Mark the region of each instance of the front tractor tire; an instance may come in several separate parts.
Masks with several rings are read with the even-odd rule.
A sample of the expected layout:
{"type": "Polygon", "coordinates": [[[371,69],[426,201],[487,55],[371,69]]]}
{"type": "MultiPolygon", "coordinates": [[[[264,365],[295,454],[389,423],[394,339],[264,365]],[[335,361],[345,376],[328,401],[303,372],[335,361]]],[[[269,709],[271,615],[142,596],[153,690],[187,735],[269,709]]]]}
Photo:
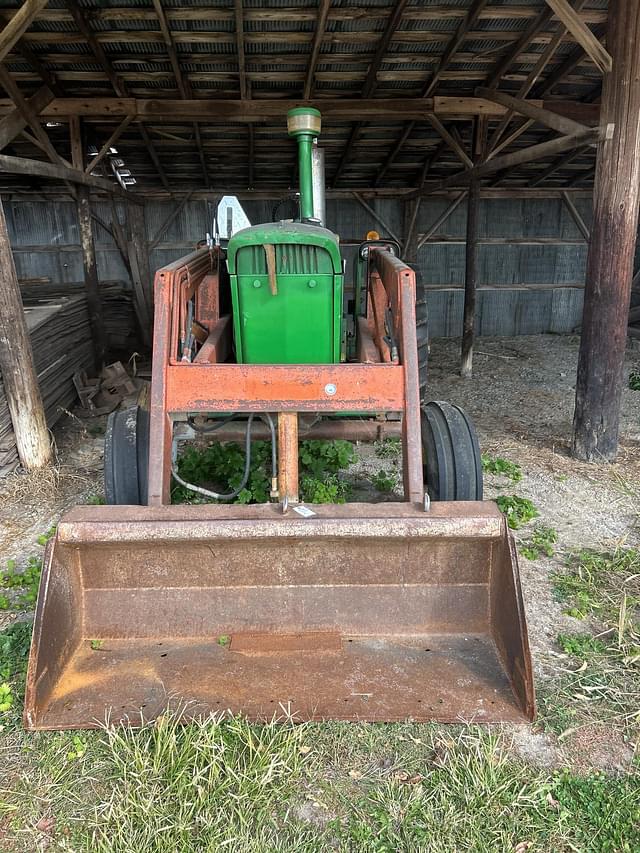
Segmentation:
{"type": "Polygon", "coordinates": [[[424,478],[426,489],[432,501],[478,501],[483,499],[483,480],[481,456],[475,427],[467,414],[459,407],[446,402],[430,401],[422,407],[421,424],[424,478]]]}
{"type": "Polygon", "coordinates": [[[109,415],[105,436],[104,461],[105,500],[108,505],[146,505],[148,492],[149,420],[149,410],[145,406],[137,405],[127,409],[114,411],[109,415]]]}

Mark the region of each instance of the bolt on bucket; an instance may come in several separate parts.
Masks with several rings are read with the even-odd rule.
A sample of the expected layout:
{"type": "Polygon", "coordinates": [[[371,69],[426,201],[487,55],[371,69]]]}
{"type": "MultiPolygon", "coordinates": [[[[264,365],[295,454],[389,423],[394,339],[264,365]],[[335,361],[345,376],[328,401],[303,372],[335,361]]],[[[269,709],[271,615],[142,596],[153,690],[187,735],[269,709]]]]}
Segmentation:
{"type": "Polygon", "coordinates": [[[62,519],[46,554],[28,671],[24,719],[26,729],[94,728],[108,719],[138,724],[176,706],[187,717],[224,709],[261,721],[285,712],[300,720],[416,720],[496,722],[530,719],[535,715],[532,670],[514,546],[503,517],[492,503],[435,503],[427,513],[409,504],[312,505],[313,516],[305,519],[291,509],[284,517],[275,505],[255,506],[76,507],[62,519]]]}

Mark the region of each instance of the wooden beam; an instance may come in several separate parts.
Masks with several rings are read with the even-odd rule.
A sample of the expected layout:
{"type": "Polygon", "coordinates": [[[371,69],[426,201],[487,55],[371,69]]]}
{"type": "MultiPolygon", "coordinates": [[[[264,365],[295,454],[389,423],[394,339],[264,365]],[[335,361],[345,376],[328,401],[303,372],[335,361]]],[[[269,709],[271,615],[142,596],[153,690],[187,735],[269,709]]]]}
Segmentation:
{"type": "MultiPolygon", "coordinates": [[[[430,239],[458,207],[467,196],[467,191],[464,190],[455,197],[451,201],[440,215],[436,219],[426,232],[421,235],[417,247],[419,249],[430,240],[430,239]]],[[[419,197],[416,201],[420,201],[419,197]]]]}
{"type": "Polygon", "coordinates": [[[318,59],[325,33],[329,13],[331,6],[331,0],[320,0],[317,13],[317,18],[311,50],[309,62],[307,68],[303,92],[303,97],[308,100],[313,95],[315,71],[318,63],[318,59]]]}
{"type": "MultiPolygon", "coordinates": [[[[126,98],[128,94],[125,83],[120,80],[102,46],[91,29],[83,11],[76,0],[64,0],[78,28],[87,42],[94,55],[103,68],[118,98],[126,98]]],[[[170,190],[170,186],[150,136],[140,119],[138,125],[142,138],[146,146],[151,159],[165,189],[170,190]]]]}
{"type": "Polygon", "coordinates": [[[547,4],[585,51],[595,64],[603,73],[612,71],[612,57],[600,43],[597,37],[592,32],[566,0],[544,0],[547,4]]]}
{"type": "Polygon", "coordinates": [[[562,192],[562,199],[577,227],[585,240],[589,241],[590,237],[590,232],[588,227],[570,195],[566,192],[562,192]]]}
{"type": "MultiPolygon", "coordinates": [[[[157,16],[178,89],[182,99],[187,100],[193,97],[192,89],[188,80],[183,73],[164,9],[161,0],[153,0],[154,9],[157,16]]],[[[206,187],[210,185],[209,176],[202,146],[199,125],[195,121],[193,125],[194,138],[206,187]]]]}
{"type": "Polygon", "coordinates": [[[465,251],[465,281],[463,319],[463,328],[461,346],[461,360],[460,375],[466,379],[471,378],[473,371],[473,354],[477,276],[478,225],[479,215],[479,181],[475,179],[470,182],[469,192],[467,198],[467,221],[465,251]]]}
{"type": "MultiPolygon", "coordinates": [[[[550,93],[557,84],[574,71],[579,64],[583,61],[585,54],[584,49],[578,44],[575,49],[568,54],[564,59],[545,79],[535,90],[536,96],[541,98],[550,93]]],[[[594,36],[601,42],[604,37],[605,30],[604,26],[599,26],[593,29],[594,36]]]]}
{"type": "MultiPolygon", "coordinates": [[[[96,254],[93,233],[89,186],[77,186],[76,206],[78,221],[78,230],[82,252],[86,295],[94,352],[95,371],[100,371],[106,362],[108,349],[107,344],[97,270],[96,254]]],[[[77,116],[72,116],[69,123],[73,167],[80,172],[84,172],[84,146],[81,122],[77,116]]]]}
{"type": "Polygon", "coordinates": [[[516,98],[504,93],[478,86],[475,93],[480,97],[491,100],[505,107],[511,112],[516,112],[564,135],[585,131],[585,126],[550,110],[545,109],[521,98],[516,98]]]}
{"type": "MultiPolygon", "coordinates": [[[[20,110],[16,108],[13,111],[0,120],[0,150],[5,147],[28,125],[28,121],[20,110]]],[[[36,116],[54,99],[54,95],[46,84],[38,90],[27,102],[31,113],[36,116]]]]}
{"type": "Polygon", "coordinates": [[[536,36],[545,28],[552,17],[552,10],[548,7],[543,9],[531,23],[522,33],[520,37],[499,60],[487,77],[485,85],[489,88],[496,88],[505,74],[524,49],[528,47],[533,41],[536,36]]]}
{"type": "Polygon", "coordinates": [[[70,182],[75,184],[82,185],[112,193],[116,193],[132,200],[132,194],[121,189],[119,185],[112,183],[107,179],[92,175],[88,175],[83,171],[61,165],[17,157],[9,156],[0,154],[0,172],[29,176],[35,176],[70,182]]]}
{"type": "Polygon", "coordinates": [[[247,96],[247,88],[246,69],[244,43],[243,0],[234,0],[235,23],[236,33],[236,46],[238,61],[239,74],[240,96],[243,101],[247,96]]]}
{"type": "Polygon", "coordinates": [[[176,205],[169,215],[161,225],[152,241],[149,243],[149,253],[157,246],[165,232],[180,214],[192,195],[193,191],[188,191],[182,198],[177,206],[176,205]]]}
{"type": "Polygon", "coordinates": [[[27,471],[46,466],[52,459],[52,451],[42,398],[35,369],[33,354],[3,208],[0,200],[0,372],[2,376],[5,394],[13,426],[16,445],[21,463],[27,471]]]}
{"type": "Polygon", "coordinates": [[[45,130],[43,129],[38,117],[34,112],[30,104],[24,97],[7,70],[5,66],[0,65],[0,84],[7,92],[11,96],[16,108],[22,115],[25,121],[31,128],[34,134],[42,146],[47,155],[53,163],[57,163],[69,166],[67,161],[58,154],[51,142],[45,130]]]}
{"type": "MultiPolygon", "coordinates": [[[[408,0],[396,0],[368,69],[366,78],[361,93],[362,99],[369,99],[377,87],[377,75],[391,41],[402,19],[408,0]]],[[[336,186],[356,144],[363,126],[363,122],[357,122],[353,126],[343,153],[332,179],[332,186],[336,186]]]]}
{"type": "Polygon", "coordinates": [[[394,232],[382,216],[375,211],[355,190],[352,194],[356,200],[373,218],[377,222],[384,228],[392,239],[396,240],[402,249],[402,240],[394,232]]]}
{"type": "Polygon", "coordinates": [[[457,140],[449,132],[435,115],[429,115],[427,118],[429,122],[434,128],[441,138],[452,151],[456,154],[463,164],[469,168],[473,167],[473,163],[457,140]]]}
{"type": "Polygon", "coordinates": [[[404,124],[402,134],[385,160],[375,180],[376,187],[381,184],[384,177],[397,158],[398,155],[404,146],[407,140],[415,128],[416,121],[411,121],[404,124]]]}
{"type": "Polygon", "coordinates": [[[613,132],[611,125],[600,128],[587,128],[584,132],[564,136],[498,157],[476,166],[464,172],[457,173],[442,181],[433,187],[417,194],[428,195],[435,191],[467,183],[475,178],[480,178],[498,171],[518,165],[557,155],[562,152],[599,141],[613,132]]]}
{"type": "Polygon", "coordinates": [[[113,132],[97,154],[86,167],[85,172],[90,175],[94,170],[102,161],[106,155],[115,144],[125,130],[133,120],[133,116],[126,116],[113,132]]]}
{"type": "Polygon", "coordinates": [[[435,70],[428,81],[422,92],[422,97],[428,97],[433,94],[443,72],[447,67],[458,50],[467,37],[469,31],[479,18],[487,4],[487,0],[473,0],[473,1],[465,17],[458,27],[454,35],[446,47],[435,70]]]}
{"type": "Polygon", "coordinates": [[[36,17],[44,8],[47,4],[47,0],[23,0],[22,4],[0,33],[0,62],[2,62],[31,25],[36,17]]]}
{"type": "MultiPolygon", "coordinates": [[[[131,114],[136,120],[177,122],[181,120],[227,123],[255,123],[273,120],[281,122],[287,111],[293,107],[306,106],[319,109],[325,118],[338,121],[426,120],[426,116],[432,113],[443,119],[464,120],[477,115],[486,115],[492,118],[501,118],[506,112],[504,107],[482,98],[438,96],[430,99],[412,98],[318,98],[309,100],[297,99],[254,99],[249,102],[235,99],[198,99],[186,101],[179,99],[93,97],[89,98],[55,98],[42,112],[42,119],[66,121],[69,115],[76,114],[84,118],[113,121],[131,114]]],[[[585,123],[597,123],[599,113],[598,104],[553,99],[534,101],[537,105],[585,123]]],[[[0,117],[8,114],[15,107],[10,99],[0,99],[0,117]]]]}
{"type": "Polygon", "coordinates": [[[594,208],[586,270],[584,307],[576,386],[576,399],[572,453],[577,458],[589,461],[613,461],[617,454],[628,314],[638,222],[640,191],[640,52],[640,4],[635,0],[610,0],[607,43],[613,59],[612,72],[605,75],[602,98],[602,119],[616,125],[613,136],[601,144],[598,153],[594,192],[594,208]]]}
{"type": "Polygon", "coordinates": [[[548,178],[564,167],[569,164],[579,156],[590,149],[587,147],[581,147],[559,157],[534,180],[529,184],[533,188],[538,187],[548,178]]]}
{"type": "MultiPolygon", "coordinates": [[[[561,44],[566,33],[566,29],[562,26],[558,26],[556,34],[550,41],[517,91],[517,97],[523,99],[527,97],[538,79],[553,57],[561,44]]],[[[488,144],[489,155],[497,153],[499,140],[509,125],[513,116],[511,109],[502,119],[493,134],[488,144]]],[[[575,0],[575,10],[581,9],[587,0],[575,0]]],[[[521,134],[516,134],[516,138],[521,134]]],[[[524,122],[521,127],[525,126],[524,122]]]]}
{"type": "Polygon", "coordinates": [[[147,346],[151,345],[152,335],[153,301],[153,283],[150,265],[150,249],[147,239],[144,205],[126,205],[126,214],[130,238],[127,242],[126,247],[134,297],[134,304],[143,343],[147,346]]]}

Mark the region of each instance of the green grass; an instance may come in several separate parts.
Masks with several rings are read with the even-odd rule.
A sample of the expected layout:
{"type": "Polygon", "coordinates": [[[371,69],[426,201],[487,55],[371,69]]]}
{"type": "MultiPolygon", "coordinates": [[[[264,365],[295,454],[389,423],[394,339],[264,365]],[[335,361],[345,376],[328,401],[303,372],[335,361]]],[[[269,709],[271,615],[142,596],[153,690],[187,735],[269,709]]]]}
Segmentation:
{"type": "Polygon", "coordinates": [[[380,458],[394,460],[399,460],[402,454],[402,446],[400,438],[384,438],[384,439],[374,441],[374,453],[380,458]]]}
{"type": "Polygon", "coordinates": [[[37,597],[42,566],[41,557],[31,556],[22,570],[18,569],[15,560],[8,560],[6,569],[0,573],[0,588],[8,591],[0,594],[0,610],[19,609],[34,607],[37,597]]]}
{"type": "Polygon", "coordinates": [[[508,526],[512,529],[518,529],[531,520],[539,515],[539,513],[533,502],[528,499],[513,495],[503,495],[494,499],[499,508],[507,517],[508,526]]]}
{"type": "Polygon", "coordinates": [[[613,552],[585,550],[571,556],[565,569],[552,575],[553,587],[567,614],[583,621],[585,627],[580,633],[559,635],[557,644],[571,659],[562,676],[546,686],[540,696],[541,723],[557,733],[588,723],[604,721],[621,732],[625,737],[634,738],[640,734],[640,550],[620,548],[613,552]]]}
{"type": "Polygon", "coordinates": [[[636,391],[640,391],[640,372],[634,371],[630,373],[628,383],[628,387],[632,390],[636,391]]]}
{"type": "Polygon", "coordinates": [[[41,819],[55,816],[54,849],[102,853],[196,853],[231,850],[235,853],[311,853],[333,850],[343,853],[395,853],[399,851],[428,851],[432,853],[513,851],[528,841],[528,852],[632,853],[640,846],[640,780],[637,775],[615,776],[542,771],[526,764],[513,753],[508,734],[474,727],[452,728],[407,723],[386,725],[337,723],[294,725],[289,721],[257,725],[222,714],[181,726],[176,716],[168,714],[138,730],[115,727],[96,732],[25,735],[15,731],[10,758],[0,785],[0,818],[7,834],[3,851],[33,851],[43,836],[35,827],[41,819]]]}
{"type": "Polygon", "coordinates": [[[500,457],[492,457],[487,454],[482,454],[481,458],[482,462],[483,471],[491,474],[505,476],[514,483],[518,483],[522,478],[522,470],[520,465],[500,457]]]}

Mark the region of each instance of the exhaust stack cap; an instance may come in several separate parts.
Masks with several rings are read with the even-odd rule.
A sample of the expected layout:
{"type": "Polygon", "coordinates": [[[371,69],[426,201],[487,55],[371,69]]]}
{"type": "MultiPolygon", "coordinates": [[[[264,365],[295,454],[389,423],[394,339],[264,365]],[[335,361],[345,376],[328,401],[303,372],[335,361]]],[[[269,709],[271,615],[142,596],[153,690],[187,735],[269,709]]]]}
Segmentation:
{"type": "Polygon", "coordinates": [[[319,136],[321,129],[321,114],[317,109],[309,107],[297,107],[288,111],[287,116],[288,136],[297,136],[301,134],[309,134],[314,137],[319,136]]]}

